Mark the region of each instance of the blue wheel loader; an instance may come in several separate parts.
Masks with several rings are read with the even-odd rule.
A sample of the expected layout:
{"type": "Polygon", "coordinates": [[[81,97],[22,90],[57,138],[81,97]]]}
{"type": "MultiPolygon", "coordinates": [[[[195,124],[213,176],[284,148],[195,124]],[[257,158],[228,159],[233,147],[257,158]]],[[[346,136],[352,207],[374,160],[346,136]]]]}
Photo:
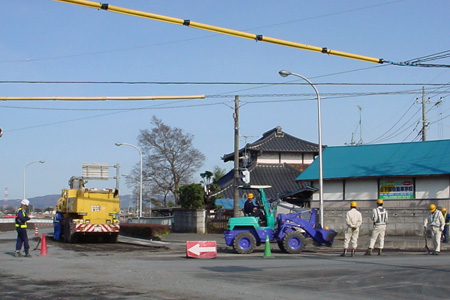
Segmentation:
{"type": "Polygon", "coordinates": [[[315,245],[332,246],[335,237],[338,233],[331,229],[324,228],[316,221],[317,213],[317,209],[306,210],[301,212],[285,214],[276,214],[278,201],[270,201],[266,198],[265,189],[271,186],[251,185],[243,187],[238,188],[254,191],[259,191],[259,199],[263,212],[263,217],[247,216],[230,218],[225,233],[225,241],[228,246],[232,246],[235,251],[240,254],[249,254],[253,252],[256,247],[264,243],[268,237],[270,242],[277,243],[280,249],[284,252],[292,254],[298,254],[305,248],[305,239],[312,239],[315,245]]]}

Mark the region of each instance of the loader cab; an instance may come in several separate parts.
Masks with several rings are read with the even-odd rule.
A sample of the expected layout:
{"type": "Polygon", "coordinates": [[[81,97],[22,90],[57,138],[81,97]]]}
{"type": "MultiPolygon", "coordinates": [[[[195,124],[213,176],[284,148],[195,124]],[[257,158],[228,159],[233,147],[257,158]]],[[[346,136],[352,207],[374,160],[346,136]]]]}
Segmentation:
{"type": "Polygon", "coordinates": [[[268,185],[249,185],[247,186],[240,186],[238,187],[241,192],[241,195],[246,195],[249,193],[253,193],[255,196],[255,203],[262,206],[263,217],[261,218],[253,216],[247,216],[234,218],[230,218],[228,225],[228,229],[232,230],[236,227],[252,227],[256,229],[265,228],[274,228],[276,221],[275,217],[276,211],[276,205],[272,205],[266,197],[265,190],[272,187],[268,185]]]}

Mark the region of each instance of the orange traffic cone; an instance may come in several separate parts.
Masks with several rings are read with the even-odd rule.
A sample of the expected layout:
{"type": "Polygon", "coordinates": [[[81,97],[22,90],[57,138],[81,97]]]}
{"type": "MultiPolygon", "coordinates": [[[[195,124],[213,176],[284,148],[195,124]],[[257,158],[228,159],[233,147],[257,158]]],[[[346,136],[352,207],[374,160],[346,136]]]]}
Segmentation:
{"type": "Polygon", "coordinates": [[[37,225],[35,225],[35,231],[34,236],[37,237],[39,236],[38,229],[37,225]]]}
{"type": "Polygon", "coordinates": [[[44,256],[48,255],[47,250],[46,240],[45,233],[43,233],[41,239],[41,247],[40,256],[44,256]]]}

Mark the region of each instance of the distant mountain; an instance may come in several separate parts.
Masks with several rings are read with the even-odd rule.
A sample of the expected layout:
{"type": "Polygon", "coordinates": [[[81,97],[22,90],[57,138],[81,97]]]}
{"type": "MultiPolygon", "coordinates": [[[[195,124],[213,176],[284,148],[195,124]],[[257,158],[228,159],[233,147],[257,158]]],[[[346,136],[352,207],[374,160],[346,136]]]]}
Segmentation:
{"type": "Polygon", "coordinates": [[[56,207],[57,201],[61,196],[61,194],[52,194],[54,195],[41,196],[30,198],[28,198],[28,199],[32,205],[36,208],[45,209],[43,208],[52,207],[52,208],[56,207]]]}

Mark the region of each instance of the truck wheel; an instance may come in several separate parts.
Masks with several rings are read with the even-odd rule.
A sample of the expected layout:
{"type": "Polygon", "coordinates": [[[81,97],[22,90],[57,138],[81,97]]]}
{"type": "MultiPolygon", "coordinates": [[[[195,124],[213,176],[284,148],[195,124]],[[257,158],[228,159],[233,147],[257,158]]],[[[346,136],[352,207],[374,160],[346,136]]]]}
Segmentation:
{"type": "Polygon", "coordinates": [[[71,234],[72,218],[66,218],[64,222],[64,242],[69,243],[76,243],[78,239],[78,238],[75,233],[73,234],[71,234]]]}
{"type": "Polygon", "coordinates": [[[301,253],[304,247],[304,237],[302,233],[297,231],[292,231],[288,233],[287,233],[283,240],[283,248],[284,246],[286,252],[290,254],[296,254],[301,253]]]}
{"type": "Polygon", "coordinates": [[[241,233],[237,234],[233,241],[233,247],[236,252],[240,254],[248,254],[252,253],[256,246],[256,241],[255,236],[248,232],[239,232],[241,233]]]}
{"type": "Polygon", "coordinates": [[[66,218],[64,219],[63,234],[64,242],[67,243],[69,242],[70,230],[70,219],[66,218]]]}

